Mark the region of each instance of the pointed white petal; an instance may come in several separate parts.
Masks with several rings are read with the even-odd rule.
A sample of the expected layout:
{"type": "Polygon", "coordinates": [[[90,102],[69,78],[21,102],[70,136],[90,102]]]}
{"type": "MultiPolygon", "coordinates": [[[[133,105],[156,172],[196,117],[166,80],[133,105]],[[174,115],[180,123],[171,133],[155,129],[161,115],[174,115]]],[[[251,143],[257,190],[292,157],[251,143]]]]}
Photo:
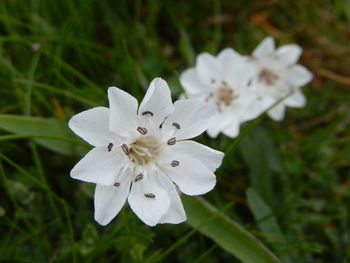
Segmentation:
{"type": "Polygon", "coordinates": [[[112,185],[115,181],[116,177],[119,173],[120,169],[124,167],[126,163],[125,156],[120,148],[121,147],[113,147],[112,151],[108,151],[107,147],[95,147],[84,156],[72,169],[70,174],[72,178],[87,182],[89,182],[104,185],[112,185]]]}
{"type": "Polygon", "coordinates": [[[221,69],[222,70],[224,71],[231,67],[232,65],[238,62],[244,61],[243,56],[242,56],[232,48],[225,48],[218,54],[217,59],[221,69]]]}
{"type": "Polygon", "coordinates": [[[295,65],[285,72],[285,76],[287,79],[293,86],[298,87],[305,85],[311,81],[313,77],[312,73],[304,67],[300,65],[295,65]]]}
{"type": "Polygon", "coordinates": [[[175,182],[179,187],[182,192],[188,195],[199,195],[204,194],[208,192],[213,189],[216,183],[216,178],[213,172],[208,169],[204,164],[196,159],[190,157],[185,155],[179,155],[173,154],[163,159],[166,161],[162,166],[163,171],[169,176],[171,180],[175,182]],[[171,164],[174,160],[179,162],[178,166],[173,167],[171,164]]]}
{"type": "Polygon", "coordinates": [[[216,58],[210,54],[208,53],[203,53],[197,56],[196,67],[197,73],[200,80],[206,84],[211,84],[216,81],[217,82],[221,80],[222,79],[222,75],[220,70],[220,66],[216,58]]]}
{"type": "Polygon", "coordinates": [[[194,141],[187,140],[185,141],[181,141],[176,143],[173,147],[173,151],[181,155],[186,155],[196,159],[200,161],[204,165],[211,171],[214,171],[221,165],[223,157],[224,157],[224,153],[215,150],[202,144],[198,143],[194,141]]]}
{"type": "Polygon", "coordinates": [[[285,111],[285,106],[284,102],[281,102],[268,111],[268,114],[273,120],[277,121],[281,121],[284,117],[285,111]]]}
{"type": "Polygon", "coordinates": [[[163,216],[158,223],[165,223],[178,224],[184,222],[187,218],[179,195],[173,182],[164,174],[160,174],[160,178],[162,183],[162,185],[166,190],[168,193],[170,197],[170,205],[167,211],[163,216]]]}
{"type": "Polygon", "coordinates": [[[221,112],[217,112],[217,114],[212,118],[208,128],[207,130],[207,134],[212,138],[216,138],[223,129],[230,125],[233,122],[238,122],[238,120],[240,116],[231,111],[225,110],[227,111],[221,112]]]}
{"type": "Polygon", "coordinates": [[[120,176],[119,186],[106,186],[97,184],[95,190],[94,200],[95,214],[94,216],[96,221],[101,225],[107,225],[119,212],[125,203],[130,190],[131,176],[128,174],[124,174],[124,176],[120,176]]]}
{"type": "Polygon", "coordinates": [[[289,44],[291,45],[286,45],[282,46],[277,49],[276,54],[278,56],[278,60],[283,64],[286,65],[290,65],[295,64],[298,60],[302,52],[302,50],[299,45],[293,44],[289,44]]]}
{"type": "Polygon", "coordinates": [[[273,53],[275,49],[274,43],[274,39],[273,38],[269,36],[270,37],[266,37],[256,48],[253,52],[253,56],[257,58],[261,58],[262,59],[267,57],[273,53]]]}
{"type": "Polygon", "coordinates": [[[110,142],[114,141],[115,137],[109,130],[108,123],[109,125],[109,109],[105,107],[96,107],[91,109],[84,111],[73,116],[70,120],[68,124],[71,130],[90,144],[94,146],[107,146],[110,142]]]}
{"type": "Polygon", "coordinates": [[[156,172],[146,175],[141,181],[133,182],[130,193],[128,198],[128,202],[131,208],[138,217],[146,224],[150,226],[155,226],[165,214],[168,210],[170,205],[170,197],[168,192],[163,188],[159,178],[159,176],[156,172]]]}
{"type": "Polygon", "coordinates": [[[304,107],[306,103],[306,99],[304,95],[303,94],[300,89],[297,89],[296,91],[289,96],[284,100],[285,104],[291,107],[304,107]]]}
{"type": "Polygon", "coordinates": [[[238,122],[234,122],[232,123],[222,131],[225,135],[231,138],[235,138],[236,137],[239,135],[240,127],[240,123],[238,122]]]}
{"type": "Polygon", "coordinates": [[[110,87],[108,90],[108,94],[110,109],[110,116],[109,129],[115,133],[121,136],[127,137],[131,132],[135,132],[137,128],[138,119],[137,118],[137,111],[138,103],[136,99],[132,96],[126,92],[122,90],[115,87],[110,87]]]}
{"type": "Polygon", "coordinates": [[[173,132],[171,136],[179,140],[192,138],[197,136],[203,132],[207,129],[211,118],[215,115],[215,108],[213,105],[196,100],[179,100],[174,103],[175,110],[172,114],[168,116],[163,125],[163,128],[165,132],[172,130],[173,132]],[[177,123],[180,128],[178,129],[174,127],[173,123],[177,123]]]}
{"type": "MultiPolygon", "coordinates": [[[[241,110],[240,115],[241,113],[241,117],[239,122],[238,125],[243,122],[251,120],[256,118],[264,112],[267,108],[273,104],[273,102],[267,95],[262,92],[251,90],[247,87],[247,89],[243,92],[241,92],[239,100],[241,110]]],[[[234,130],[237,128],[232,127],[231,126],[234,130]]]]}
{"type": "Polygon", "coordinates": [[[195,68],[192,68],[185,71],[181,74],[180,79],[181,84],[185,90],[189,95],[194,95],[198,94],[207,93],[211,91],[212,87],[202,82],[201,81],[198,76],[195,68]]]}
{"type": "MultiPolygon", "coordinates": [[[[173,112],[174,108],[171,98],[171,93],[167,83],[163,79],[159,78],[155,78],[151,83],[149,88],[143,100],[140,105],[139,110],[139,116],[144,116],[141,114],[148,111],[153,114],[152,118],[157,125],[160,125],[164,120],[166,116],[173,112]]],[[[149,113],[148,115],[144,115],[148,118],[150,117],[149,113]]]]}

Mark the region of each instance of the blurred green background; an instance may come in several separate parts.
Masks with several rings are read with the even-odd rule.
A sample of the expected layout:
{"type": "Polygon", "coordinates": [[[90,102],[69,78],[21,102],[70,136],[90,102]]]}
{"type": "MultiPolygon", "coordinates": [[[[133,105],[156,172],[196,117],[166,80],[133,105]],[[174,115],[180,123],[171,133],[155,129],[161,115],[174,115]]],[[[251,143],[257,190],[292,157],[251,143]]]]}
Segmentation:
{"type": "Polygon", "coordinates": [[[285,120],[278,123],[264,117],[243,127],[244,134],[238,141],[221,136],[215,141],[203,135],[197,140],[223,152],[231,146],[233,150],[225,157],[223,165],[217,172],[218,186],[204,198],[250,231],[285,262],[308,263],[350,263],[350,66],[350,0],[297,0],[293,1],[263,0],[259,1],[179,0],[175,1],[79,0],[0,0],[0,251],[0,262],[241,262],[216,243],[188,224],[147,227],[126,206],[108,227],[100,227],[93,219],[93,185],[71,179],[69,174],[72,167],[88,149],[84,142],[70,133],[68,139],[55,136],[59,123],[64,127],[71,116],[83,110],[100,105],[107,106],[106,89],[114,84],[141,99],[151,79],[160,76],[169,82],[174,99],[182,92],[178,77],[183,70],[194,65],[196,55],[205,51],[215,54],[223,48],[232,47],[244,54],[250,54],[256,45],[267,35],[275,37],[278,44],[298,43],[304,50],[300,63],[309,68],[315,74],[312,83],[303,89],[308,99],[305,109],[288,109],[285,120]],[[20,116],[34,116],[56,119],[38,125],[48,132],[45,136],[33,128],[33,122],[20,116]],[[8,114],[18,115],[9,121],[8,114]]]}

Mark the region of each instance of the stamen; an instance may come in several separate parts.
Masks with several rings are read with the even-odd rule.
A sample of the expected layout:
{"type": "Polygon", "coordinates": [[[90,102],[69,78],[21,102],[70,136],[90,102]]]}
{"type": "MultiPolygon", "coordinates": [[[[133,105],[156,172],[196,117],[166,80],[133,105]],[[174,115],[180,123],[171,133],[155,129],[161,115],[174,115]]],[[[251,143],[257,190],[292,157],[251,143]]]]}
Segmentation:
{"type": "Polygon", "coordinates": [[[112,151],[113,143],[109,143],[109,146],[108,144],[107,148],[110,153],[111,149],[112,151]]]}
{"type": "Polygon", "coordinates": [[[174,145],[176,142],[176,137],[172,137],[174,138],[169,139],[167,142],[168,145],[174,145]]]}
{"type": "Polygon", "coordinates": [[[153,198],[151,199],[155,198],[155,195],[152,193],[145,193],[144,196],[148,198],[153,198]]]}
{"type": "Polygon", "coordinates": [[[124,143],[121,147],[123,151],[126,155],[129,155],[130,152],[128,146],[125,144],[124,143]]]}
{"type": "Polygon", "coordinates": [[[119,184],[121,183],[118,182],[114,183],[114,185],[115,187],[119,187],[121,185],[119,184]]]}
{"type": "Polygon", "coordinates": [[[226,81],[223,80],[221,83],[223,84],[221,85],[227,86],[228,85],[226,81]]]}
{"type": "Polygon", "coordinates": [[[148,114],[152,116],[153,116],[153,113],[150,111],[146,111],[142,113],[143,116],[148,114]]]}
{"type": "Polygon", "coordinates": [[[172,168],[173,167],[177,167],[179,165],[179,161],[175,160],[174,159],[171,163],[172,168]]]}
{"type": "Polygon", "coordinates": [[[262,69],[259,74],[259,80],[263,82],[268,85],[274,85],[279,78],[279,76],[272,71],[271,71],[268,69],[262,69]]]}
{"type": "Polygon", "coordinates": [[[180,129],[180,126],[177,122],[173,122],[172,125],[178,129],[180,129]]]}
{"type": "Polygon", "coordinates": [[[147,134],[147,132],[148,132],[146,128],[140,127],[138,127],[137,130],[138,131],[143,135],[147,134]]]}
{"type": "Polygon", "coordinates": [[[143,174],[141,173],[136,176],[134,181],[137,182],[143,179],[143,174]]]}

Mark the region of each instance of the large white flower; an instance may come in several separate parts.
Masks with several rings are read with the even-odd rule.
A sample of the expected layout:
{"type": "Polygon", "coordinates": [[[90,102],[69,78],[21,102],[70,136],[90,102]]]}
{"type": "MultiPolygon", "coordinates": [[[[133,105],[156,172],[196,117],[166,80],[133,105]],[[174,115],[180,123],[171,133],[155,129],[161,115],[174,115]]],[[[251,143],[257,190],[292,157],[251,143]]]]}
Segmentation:
{"type": "Polygon", "coordinates": [[[209,104],[190,100],[183,100],[172,103],[169,87],[164,80],[158,78],[153,80],[142,102],[139,107],[136,99],[124,91],[114,87],[108,88],[108,95],[110,108],[98,107],[76,114],[69,122],[69,127],[78,135],[95,147],[80,160],[71,171],[71,176],[76,179],[97,184],[94,197],[95,211],[95,220],[102,225],[108,224],[118,213],[127,199],[131,208],[142,221],[151,226],[161,223],[180,223],[187,219],[179,195],[178,190],[188,195],[199,195],[208,192],[215,186],[216,178],[213,172],[221,163],[224,154],[193,141],[185,140],[197,136],[207,129],[209,120],[215,113],[215,108],[209,104]]]}
{"type": "Polygon", "coordinates": [[[254,74],[254,69],[251,63],[249,63],[248,58],[240,55],[232,49],[228,48],[222,51],[215,57],[207,53],[203,53],[198,55],[195,67],[189,69],[182,73],[180,81],[186,92],[189,98],[197,99],[202,101],[206,101],[216,106],[217,110],[217,114],[213,119],[207,131],[209,136],[215,138],[221,132],[230,137],[236,137],[239,133],[239,127],[242,122],[255,118],[261,113],[261,109],[253,104],[256,100],[257,95],[248,86],[254,74]]]}
{"type": "Polygon", "coordinates": [[[275,120],[281,120],[283,119],[286,106],[295,107],[303,107],[307,101],[299,88],[312,80],[312,74],[306,68],[300,65],[296,64],[303,50],[298,45],[294,44],[285,45],[275,49],[274,41],[272,37],[268,37],[263,40],[253,52],[252,57],[252,62],[255,68],[255,77],[251,87],[259,94],[257,103],[261,105],[262,109],[265,110],[284,97],[286,98],[274,107],[268,112],[269,116],[275,120]]]}

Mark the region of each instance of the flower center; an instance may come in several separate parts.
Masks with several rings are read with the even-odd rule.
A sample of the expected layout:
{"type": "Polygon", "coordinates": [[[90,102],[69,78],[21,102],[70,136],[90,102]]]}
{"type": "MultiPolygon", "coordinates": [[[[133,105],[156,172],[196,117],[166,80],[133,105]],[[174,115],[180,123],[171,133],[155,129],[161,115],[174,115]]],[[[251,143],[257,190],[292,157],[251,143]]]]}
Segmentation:
{"type": "MultiPolygon", "coordinates": [[[[230,106],[233,101],[239,97],[237,94],[236,96],[234,91],[225,81],[221,81],[221,82],[214,92],[209,93],[208,97],[206,98],[206,102],[211,101],[217,106],[217,110],[220,112],[222,111],[224,106],[225,107],[230,106]]],[[[216,81],[213,79],[211,84],[215,84],[216,81]]]]}
{"type": "Polygon", "coordinates": [[[159,141],[152,137],[141,137],[138,139],[130,145],[130,148],[128,156],[131,161],[138,165],[144,165],[148,164],[151,160],[153,160],[159,155],[160,151],[160,146],[159,141]]]}
{"type": "Polygon", "coordinates": [[[259,74],[259,79],[260,81],[265,83],[265,84],[270,86],[275,84],[278,79],[279,79],[278,75],[271,71],[272,70],[266,69],[262,69],[259,74]]]}
{"type": "Polygon", "coordinates": [[[222,86],[224,87],[219,88],[216,94],[217,98],[218,101],[226,105],[227,106],[232,102],[235,97],[233,93],[234,93],[232,89],[226,86],[222,86]]]}

